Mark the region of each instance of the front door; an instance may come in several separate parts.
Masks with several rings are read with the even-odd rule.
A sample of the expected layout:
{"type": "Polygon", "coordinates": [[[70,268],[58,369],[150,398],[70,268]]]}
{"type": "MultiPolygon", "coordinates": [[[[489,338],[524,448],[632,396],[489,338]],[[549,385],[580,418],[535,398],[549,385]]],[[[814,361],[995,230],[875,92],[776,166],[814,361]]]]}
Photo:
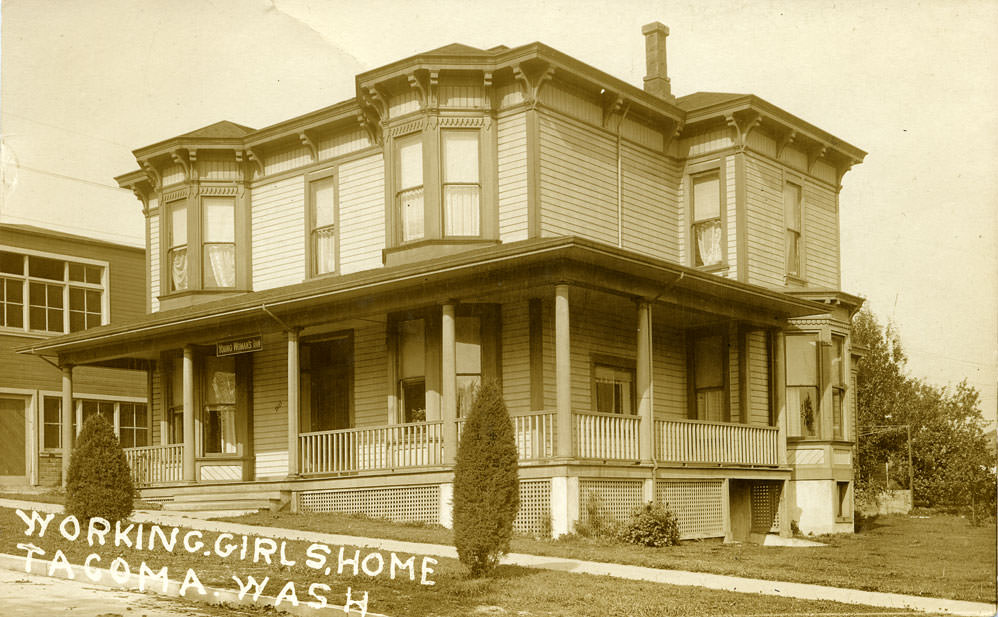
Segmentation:
{"type": "Polygon", "coordinates": [[[333,339],[304,344],[303,363],[303,386],[306,395],[303,399],[302,411],[307,411],[307,426],[302,428],[309,432],[345,429],[352,427],[350,417],[353,362],[352,336],[341,336],[333,339]]]}
{"type": "Polygon", "coordinates": [[[17,485],[27,484],[28,478],[28,459],[29,443],[27,439],[26,421],[27,413],[27,399],[19,397],[0,397],[0,449],[0,484],[17,485]]]}

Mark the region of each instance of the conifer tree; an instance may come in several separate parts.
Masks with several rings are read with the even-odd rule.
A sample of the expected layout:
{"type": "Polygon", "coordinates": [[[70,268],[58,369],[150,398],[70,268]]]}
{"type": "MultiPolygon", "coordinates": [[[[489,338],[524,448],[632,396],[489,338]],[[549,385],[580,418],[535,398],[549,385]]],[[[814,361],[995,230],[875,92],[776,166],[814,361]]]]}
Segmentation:
{"type": "Polygon", "coordinates": [[[78,437],[76,446],[72,452],[67,480],[66,511],[82,521],[95,517],[100,517],[112,522],[123,520],[132,514],[135,492],[127,460],[110,424],[101,415],[94,415],[86,420],[78,437]]]}

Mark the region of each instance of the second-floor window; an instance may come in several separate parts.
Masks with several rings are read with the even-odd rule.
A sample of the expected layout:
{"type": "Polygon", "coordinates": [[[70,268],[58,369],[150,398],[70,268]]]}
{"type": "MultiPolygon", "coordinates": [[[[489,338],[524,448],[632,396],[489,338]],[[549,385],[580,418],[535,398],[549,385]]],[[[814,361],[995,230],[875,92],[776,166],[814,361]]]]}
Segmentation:
{"type": "Polygon", "coordinates": [[[802,272],[801,267],[801,230],[802,226],[801,189],[799,185],[788,182],[784,184],[783,200],[784,204],[784,217],[786,230],[785,235],[785,256],[786,274],[791,276],[800,277],[802,272]]]}
{"type": "Polygon", "coordinates": [[[720,193],[720,184],[719,175],[715,172],[697,175],[692,178],[692,213],[691,240],[695,266],[709,266],[721,264],[723,259],[720,193]]]}
{"type": "Polygon", "coordinates": [[[169,269],[170,291],[182,291],[189,288],[188,245],[187,216],[187,206],[181,202],[168,206],[168,240],[167,265],[169,269]]]}
{"type": "Polygon", "coordinates": [[[310,233],[312,268],[312,274],[318,275],[336,272],[336,245],[334,176],[328,176],[308,183],[310,206],[310,233]]]}
{"type": "Polygon", "coordinates": [[[0,251],[0,327],[51,333],[75,332],[105,324],[105,266],[52,257],[24,254],[12,251],[0,251]]]}
{"type": "Polygon", "coordinates": [[[234,214],[235,206],[234,199],[229,197],[205,197],[202,204],[203,220],[202,226],[203,240],[203,284],[205,288],[223,288],[235,286],[235,227],[234,214]]]}
{"type": "Polygon", "coordinates": [[[446,236],[478,236],[480,232],[479,132],[466,130],[446,130],[441,132],[443,149],[443,179],[442,194],[443,198],[444,232],[446,236]]]}
{"type": "Polygon", "coordinates": [[[422,135],[418,134],[398,141],[396,149],[396,161],[397,171],[396,175],[397,193],[396,198],[398,229],[399,237],[402,242],[408,242],[424,238],[424,208],[422,135]]]}

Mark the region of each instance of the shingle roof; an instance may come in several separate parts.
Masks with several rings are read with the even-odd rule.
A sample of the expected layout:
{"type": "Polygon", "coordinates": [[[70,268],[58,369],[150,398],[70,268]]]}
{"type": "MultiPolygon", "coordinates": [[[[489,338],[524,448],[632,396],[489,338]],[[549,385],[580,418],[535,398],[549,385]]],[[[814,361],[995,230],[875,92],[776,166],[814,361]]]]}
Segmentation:
{"type": "Polygon", "coordinates": [[[697,92],[692,94],[677,98],[676,104],[681,108],[688,111],[743,98],[751,95],[747,94],[731,93],[721,92],[697,92]]]}
{"type": "Polygon", "coordinates": [[[255,129],[241,125],[228,121],[221,121],[178,136],[181,138],[239,138],[254,131],[255,129]]]}

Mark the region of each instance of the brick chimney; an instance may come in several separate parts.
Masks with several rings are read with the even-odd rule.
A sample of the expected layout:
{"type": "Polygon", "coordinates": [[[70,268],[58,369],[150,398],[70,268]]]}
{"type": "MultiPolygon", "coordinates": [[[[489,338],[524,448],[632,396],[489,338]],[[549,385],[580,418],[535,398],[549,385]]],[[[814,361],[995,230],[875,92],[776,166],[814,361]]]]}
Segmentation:
{"type": "Polygon", "coordinates": [[[676,101],[671,92],[671,87],[667,70],[666,47],[666,39],[669,33],[668,27],[659,22],[652,22],[642,27],[642,32],[645,37],[646,57],[646,69],[647,73],[644,79],[644,90],[649,93],[671,102],[676,101]]]}

